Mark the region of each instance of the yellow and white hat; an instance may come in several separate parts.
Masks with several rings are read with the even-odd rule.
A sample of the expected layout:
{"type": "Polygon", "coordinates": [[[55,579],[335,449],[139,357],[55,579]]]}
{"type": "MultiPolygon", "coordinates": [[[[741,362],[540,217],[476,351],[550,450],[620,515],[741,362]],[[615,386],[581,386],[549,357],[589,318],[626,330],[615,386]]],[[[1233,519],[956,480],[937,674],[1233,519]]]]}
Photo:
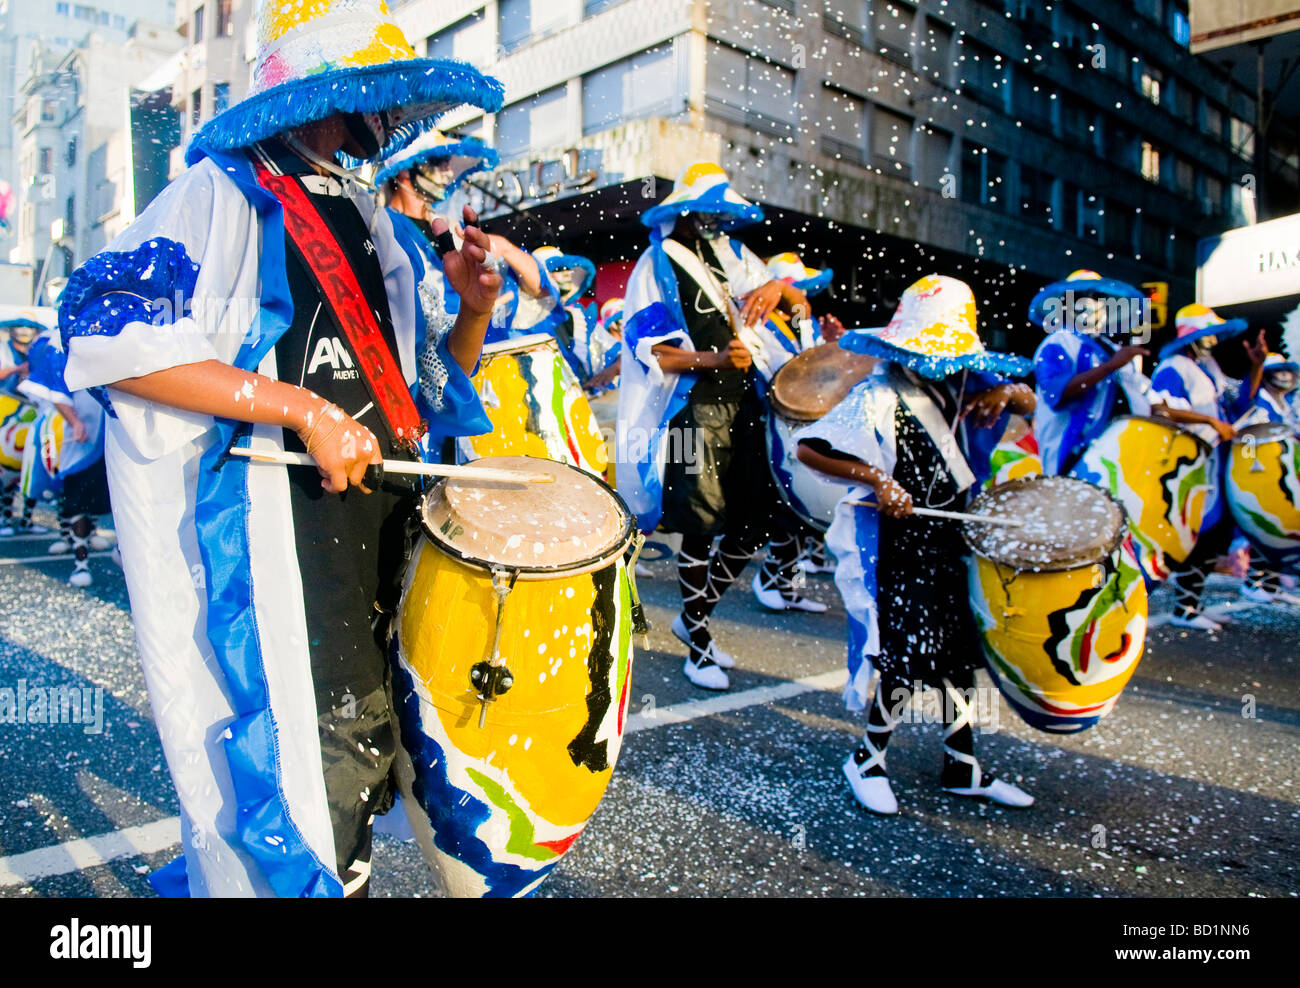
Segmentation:
{"type": "Polygon", "coordinates": [[[1213,309],[1198,303],[1193,303],[1179,309],[1175,317],[1177,338],[1165,346],[1161,351],[1161,360],[1206,337],[1213,336],[1221,341],[1243,334],[1249,327],[1245,319],[1223,320],[1213,309]]]}
{"type": "Polygon", "coordinates": [[[643,224],[667,237],[679,217],[690,213],[711,214],[718,217],[721,229],[733,229],[761,221],[763,217],[762,209],[747,201],[732,189],[725,171],[715,162],[702,161],[689,164],[679,173],[672,191],[662,202],[643,213],[641,217],[643,224]]]}
{"type": "Polygon", "coordinates": [[[501,83],[458,61],[417,57],[381,0],[259,0],[257,11],[257,50],[249,96],[212,119],[194,136],[186,160],[197,160],[205,150],[228,150],[247,146],[285,130],[340,114],[358,114],[367,119],[379,142],[378,160],[395,153],[434,124],[444,112],[466,103],[494,113],[504,102],[501,83]]]}
{"type": "Polygon", "coordinates": [[[809,296],[817,294],[828,287],[833,278],[833,268],[815,269],[805,265],[797,253],[785,252],[768,259],[766,263],[769,272],[774,279],[788,282],[809,296]]]}
{"type": "Polygon", "coordinates": [[[893,319],[886,327],[851,331],[839,340],[843,348],[898,363],[930,379],[940,379],[963,370],[979,370],[1022,377],[1032,369],[1032,362],[1026,358],[986,350],[978,334],[976,300],[969,285],[954,278],[938,275],[927,275],[909,287],[902,296],[893,319]]]}

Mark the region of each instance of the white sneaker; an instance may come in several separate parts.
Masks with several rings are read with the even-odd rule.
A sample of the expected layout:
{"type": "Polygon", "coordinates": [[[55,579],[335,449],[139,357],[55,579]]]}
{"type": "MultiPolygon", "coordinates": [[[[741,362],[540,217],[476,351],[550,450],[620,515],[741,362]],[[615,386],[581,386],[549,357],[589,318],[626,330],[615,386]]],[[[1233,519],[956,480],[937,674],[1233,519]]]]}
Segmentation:
{"type": "Polygon", "coordinates": [[[47,552],[51,555],[61,555],[66,554],[72,551],[72,544],[65,539],[61,538],[49,545],[47,552]]]}
{"type": "Polygon", "coordinates": [[[1222,632],[1224,626],[1199,611],[1185,614],[1175,611],[1170,617],[1168,623],[1173,626],[1215,633],[1222,632]]]}
{"type": "Polygon", "coordinates": [[[87,569],[74,569],[68,580],[70,585],[83,588],[92,585],[93,579],[91,572],[87,569]]]}
{"type": "Polygon", "coordinates": [[[952,788],[944,787],[945,792],[955,795],[976,798],[983,798],[1002,805],[1015,808],[1026,808],[1033,805],[1034,798],[1014,784],[995,778],[988,786],[977,785],[965,788],[952,788]]]}
{"type": "Polygon", "coordinates": [[[762,606],[772,611],[781,612],[789,610],[797,610],[813,613],[825,613],[828,609],[826,604],[800,596],[796,596],[793,601],[786,598],[775,588],[763,589],[760,573],[756,573],[751,582],[751,588],[756,598],[762,606]]]}
{"type": "Polygon", "coordinates": [[[104,551],[109,549],[113,544],[110,540],[105,537],[98,534],[91,534],[88,538],[88,546],[91,551],[104,551]]]}
{"type": "Polygon", "coordinates": [[[898,811],[898,804],[887,776],[876,776],[864,778],[859,774],[852,753],[843,765],[842,769],[855,798],[867,810],[882,815],[896,815],[898,811]]]}
{"type": "MultiPolygon", "coordinates": [[[[716,642],[710,641],[709,656],[715,664],[724,669],[734,668],[735,664],[734,657],[719,648],[716,642]]],[[[679,613],[674,619],[671,626],[671,631],[678,639],[689,647],[691,643],[681,614],[679,613]]]]}
{"type": "Polygon", "coordinates": [[[703,666],[697,665],[689,657],[684,661],[683,674],[695,685],[702,688],[717,691],[726,691],[730,685],[729,678],[726,672],[715,663],[703,666]]]}

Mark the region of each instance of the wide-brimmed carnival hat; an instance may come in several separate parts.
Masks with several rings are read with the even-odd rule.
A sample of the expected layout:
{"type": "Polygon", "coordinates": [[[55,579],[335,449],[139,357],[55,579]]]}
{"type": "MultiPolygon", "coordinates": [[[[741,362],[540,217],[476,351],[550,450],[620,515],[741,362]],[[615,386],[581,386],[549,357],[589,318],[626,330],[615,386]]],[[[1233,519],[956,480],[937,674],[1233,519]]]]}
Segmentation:
{"type": "Polygon", "coordinates": [[[382,0],[259,0],[257,11],[257,49],[250,89],[246,98],[215,116],[193,137],[186,161],[195,162],[205,150],[228,150],[245,147],[283,131],[342,113],[379,116],[383,135],[373,159],[383,160],[400,150],[433,125],[447,111],[467,103],[491,113],[501,109],[504,87],[464,62],[417,57],[382,0]]]}
{"type": "Polygon", "coordinates": [[[48,331],[49,327],[33,319],[19,317],[0,321],[0,331],[7,331],[11,340],[22,343],[29,342],[35,339],[40,334],[48,331]]]}
{"type": "Polygon", "coordinates": [[[1162,348],[1160,355],[1163,359],[1204,338],[1212,336],[1222,342],[1245,333],[1250,325],[1243,319],[1224,320],[1210,308],[1197,302],[1180,308],[1175,317],[1177,338],[1162,348]]]}
{"type": "MultiPolygon", "coordinates": [[[[423,165],[449,163],[452,171],[452,177],[435,203],[447,200],[470,175],[495,168],[499,162],[498,152],[474,137],[452,138],[435,129],[420,136],[403,149],[390,157],[378,171],[374,181],[377,186],[392,180],[402,171],[417,169],[423,165]]],[[[422,193],[429,193],[427,186],[417,183],[422,193]]]]}
{"type": "Polygon", "coordinates": [[[818,269],[807,267],[795,252],[785,252],[768,259],[767,264],[768,271],[774,279],[785,281],[809,296],[815,295],[828,287],[833,279],[834,272],[832,268],[818,269]]]}
{"type": "Polygon", "coordinates": [[[535,259],[544,266],[548,273],[553,274],[563,271],[582,271],[582,277],[568,293],[568,297],[580,297],[588,288],[596,276],[595,266],[590,260],[582,256],[565,254],[559,248],[552,246],[544,246],[532,252],[535,259]]]}
{"type": "Polygon", "coordinates": [[[1294,374],[1300,374],[1300,362],[1288,358],[1278,353],[1268,353],[1262,365],[1264,374],[1267,375],[1276,372],[1289,370],[1294,374]]]}
{"type": "Polygon", "coordinates": [[[1026,375],[1032,367],[1032,360],[986,350],[978,334],[976,300],[970,287],[960,280],[940,275],[928,275],[909,287],[903,294],[893,319],[883,328],[849,331],[840,340],[840,346],[848,350],[895,362],[929,379],[941,379],[964,370],[975,370],[1017,376],[1026,375]]]}
{"type": "Polygon", "coordinates": [[[622,319],[626,301],[621,297],[614,297],[607,300],[601,307],[599,311],[599,318],[602,325],[607,327],[611,323],[622,319]]]}
{"type": "Polygon", "coordinates": [[[761,221],[764,217],[761,208],[749,202],[733,190],[723,169],[715,163],[704,161],[691,164],[683,168],[677,178],[672,191],[662,202],[643,213],[640,219],[644,225],[667,236],[679,217],[690,214],[711,214],[717,217],[720,229],[729,230],[761,221]]]}
{"type": "Polygon", "coordinates": [[[1065,279],[1048,285],[1035,296],[1029,307],[1029,321],[1049,333],[1066,327],[1051,318],[1053,308],[1060,307],[1062,314],[1068,298],[1124,299],[1135,304],[1133,311],[1144,311],[1141,307],[1145,302],[1145,295],[1135,286],[1117,279],[1103,277],[1095,271],[1081,269],[1070,274],[1065,279]]]}

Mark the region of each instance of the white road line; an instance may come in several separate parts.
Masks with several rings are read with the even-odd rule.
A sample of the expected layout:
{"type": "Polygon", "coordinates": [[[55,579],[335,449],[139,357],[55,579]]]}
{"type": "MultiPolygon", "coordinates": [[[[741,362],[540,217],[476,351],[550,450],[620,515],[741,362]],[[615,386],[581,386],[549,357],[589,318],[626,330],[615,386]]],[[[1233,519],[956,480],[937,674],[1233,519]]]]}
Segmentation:
{"type": "MultiPolygon", "coordinates": [[[[75,560],[72,553],[57,555],[45,555],[29,557],[0,558],[0,565],[23,565],[31,563],[67,562],[75,560]]],[[[92,552],[88,554],[88,559],[110,558],[112,554],[111,551],[92,552]]]]}
{"type": "MultiPolygon", "coordinates": [[[[180,817],[172,817],[152,823],[0,858],[0,887],[23,885],[42,879],[102,865],[114,860],[163,851],[180,844],[180,817]]],[[[812,692],[842,688],[847,675],[842,669],[777,684],[639,712],[626,719],[625,734],[683,723],[709,716],[785,700],[812,692]]]]}
{"type": "Polygon", "coordinates": [[[46,847],[0,859],[0,887],[29,884],[37,880],[98,866],[114,860],[162,851],[180,844],[180,817],[171,817],[148,824],[46,847]]]}

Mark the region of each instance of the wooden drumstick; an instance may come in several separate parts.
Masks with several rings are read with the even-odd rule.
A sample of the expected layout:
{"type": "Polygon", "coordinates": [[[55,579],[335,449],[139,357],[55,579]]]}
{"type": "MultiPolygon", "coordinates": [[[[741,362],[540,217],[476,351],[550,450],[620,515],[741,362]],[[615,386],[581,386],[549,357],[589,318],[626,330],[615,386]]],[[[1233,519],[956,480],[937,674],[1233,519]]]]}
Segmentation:
{"type": "MultiPolygon", "coordinates": [[[[386,459],[380,464],[369,464],[365,480],[366,486],[375,489],[382,481],[385,473],[442,477],[475,483],[506,483],[520,485],[546,484],[555,482],[555,475],[548,473],[534,473],[516,470],[446,464],[438,464],[386,459]]],[[[229,453],[258,462],[302,466],[317,466],[316,460],[307,454],[270,450],[256,450],[245,447],[233,447],[229,453]]]]}
{"type": "MultiPolygon", "coordinates": [[[[1023,527],[1026,523],[1021,519],[1002,518],[993,516],[954,512],[922,507],[913,507],[912,514],[923,516],[1010,527],[1023,527]]],[[[861,506],[873,508],[879,511],[879,505],[875,502],[859,500],[846,502],[853,506],[861,506]]]]}

